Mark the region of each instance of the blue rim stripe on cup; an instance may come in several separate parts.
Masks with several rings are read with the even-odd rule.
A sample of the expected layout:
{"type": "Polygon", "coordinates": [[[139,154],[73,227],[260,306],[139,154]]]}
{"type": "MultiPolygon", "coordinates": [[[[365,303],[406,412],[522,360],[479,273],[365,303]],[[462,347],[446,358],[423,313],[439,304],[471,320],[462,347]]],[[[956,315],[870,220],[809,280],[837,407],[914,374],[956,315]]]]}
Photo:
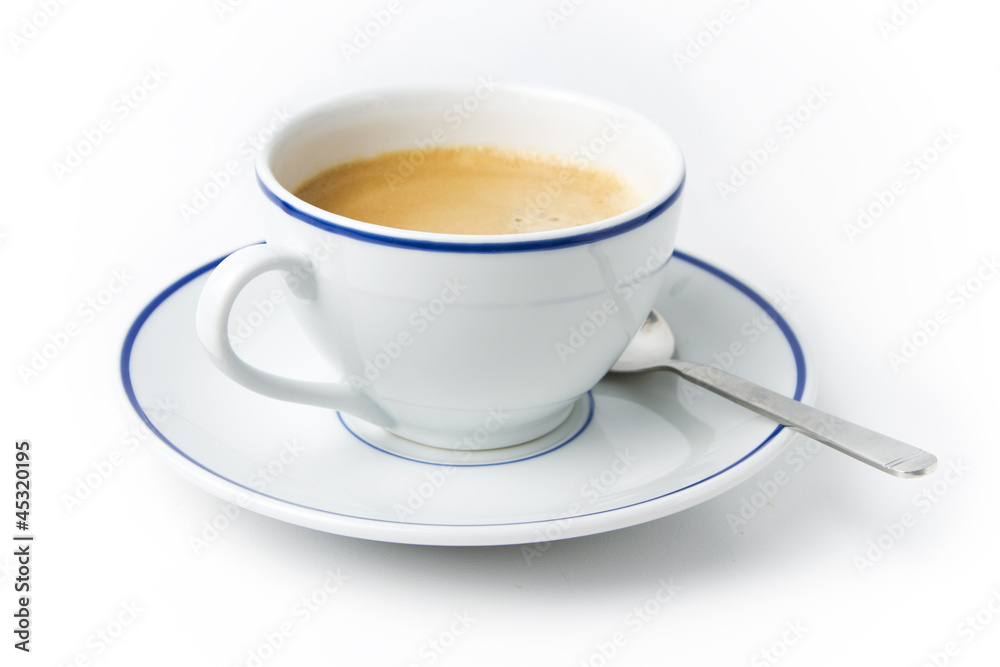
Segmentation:
{"type": "Polygon", "coordinates": [[[309,213],[271,191],[257,173],[257,182],[265,195],[288,215],[323,230],[356,240],[388,246],[436,252],[469,253],[493,253],[524,252],[565,248],[592,243],[622,234],[643,225],[661,215],[680,198],[687,175],[683,172],[676,187],[666,199],[644,213],[611,226],[572,235],[519,241],[469,242],[458,242],[394,236],[355,228],[335,223],[309,213]]]}

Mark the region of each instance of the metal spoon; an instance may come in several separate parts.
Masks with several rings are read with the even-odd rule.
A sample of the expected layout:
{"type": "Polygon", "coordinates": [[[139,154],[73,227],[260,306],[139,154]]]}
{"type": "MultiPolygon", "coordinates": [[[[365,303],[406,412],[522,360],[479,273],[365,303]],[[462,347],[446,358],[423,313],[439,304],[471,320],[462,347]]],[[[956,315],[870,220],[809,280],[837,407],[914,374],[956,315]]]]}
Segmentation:
{"type": "Polygon", "coordinates": [[[710,366],[672,359],[675,348],[674,336],[667,323],[657,312],[653,310],[612,369],[614,373],[631,373],[655,370],[668,370],[699,386],[714,392],[796,431],[894,476],[908,478],[923,476],[936,469],[937,459],[933,454],[838,418],[710,366]]]}

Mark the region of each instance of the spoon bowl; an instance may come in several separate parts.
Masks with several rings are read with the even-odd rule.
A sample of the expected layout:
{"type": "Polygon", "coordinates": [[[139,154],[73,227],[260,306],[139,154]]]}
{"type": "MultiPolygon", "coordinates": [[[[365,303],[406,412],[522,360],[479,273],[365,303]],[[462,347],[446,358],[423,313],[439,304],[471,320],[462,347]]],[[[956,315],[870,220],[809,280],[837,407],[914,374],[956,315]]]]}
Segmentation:
{"type": "Polygon", "coordinates": [[[612,368],[610,372],[621,373],[640,372],[648,370],[662,362],[670,361],[675,351],[675,337],[667,322],[657,311],[653,310],[647,317],[639,332],[635,335],[612,368]]]}

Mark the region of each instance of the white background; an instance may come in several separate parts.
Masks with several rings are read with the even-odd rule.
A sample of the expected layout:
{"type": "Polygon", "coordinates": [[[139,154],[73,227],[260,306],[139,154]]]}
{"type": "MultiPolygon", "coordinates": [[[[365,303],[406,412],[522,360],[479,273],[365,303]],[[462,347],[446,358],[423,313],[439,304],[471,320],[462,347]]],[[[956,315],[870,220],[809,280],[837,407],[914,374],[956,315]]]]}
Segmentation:
{"type": "Polygon", "coordinates": [[[1,550],[3,664],[241,665],[333,569],[350,578],[264,665],[421,664],[603,664],[599,646],[621,631],[625,639],[607,665],[761,665],[770,646],[784,665],[857,665],[990,664],[1000,652],[1000,547],[996,538],[1000,452],[996,428],[1000,281],[984,266],[1000,249],[996,207],[1000,53],[995,32],[1000,6],[986,1],[907,3],[890,32],[894,2],[660,2],[593,0],[576,4],[555,1],[409,2],[356,54],[343,49],[387,2],[244,1],[228,12],[210,0],[151,4],[104,0],[67,3],[49,19],[33,19],[43,2],[10,0],[3,9],[0,261],[3,301],[0,425],[0,540],[13,530],[13,442],[31,439],[34,471],[33,652],[12,649],[12,547],[1,550]],[[751,519],[734,530],[729,517],[787,462],[782,458],[748,482],[698,507],[639,527],[556,543],[529,567],[519,547],[435,548],[385,544],[318,533],[245,512],[200,555],[189,545],[223,504],[179,478],[144,447],[129,448],[128,432],[139,425],[119,386],[118,357],[124,334],[140,309],[168,283],[209,260],[260,237],[251,169],[240,145],[280,111],[370,87],[424,80],[472,80],[482,77],[575,89],[634,108],[660,123],[679,140],[689,165],[679,247],[733,272],[767,294],[790,290],[797,297],[788,313],[811,350],[820,380],[819,407],[936,452],[942,471],[921,481],[895,480],[825,449],[751,519]],[[180,211],[228,160],[239,160],[242,173],[199,215],[185,221],[180,211]],[[725,201],[717,185],[772,136],[779,149],[725,201]],[[113,129],[78,167],[59,178],[53,166],[106,117],[113,129]],[[844,229],[896,179],[905,187],[885,213],[852,241],[844,229]],[[73,322],[80,332],[37,376],[22,376],[34,352],[73,322]],[[107,287],[116,270],[132,277],[102,312],[85,320],[78,305],[107,287]],[[776,125],[808,100],[815,86],[832,94],[789,138],[776,125]],[[889,360],[940,309],[948,319],[905,364],[889,360]],[[142,83],[148,67],[166,73],[125,118],[115,100],[142,83]],[[906,165],[949,129],[955,139],[916,180],[906,165]],[[120,463],[83,502],[68,507],[65,499],[112,457],[120,463]],[[457,613],[475,620],[444,654],[427,653],[428,642],[448,632],[457,613]],[[94,639],[130,606],[139,615],[110,646],[94,639]],[[953,291],[981,271],[993,278],[959,309],[953,291]],[[637,632],[624,619],[643,604],[657,611],[637,632]],[[680,587],[667,605],[651,604],[663,579],[680,587]],[[676,59],[698,36],[705,46],[686,64],[676,59]],[[895,538],[888,531],[907,512],[916,522],[895,538]],[[712,24],[727,9],[730,24],[712,24]]]}

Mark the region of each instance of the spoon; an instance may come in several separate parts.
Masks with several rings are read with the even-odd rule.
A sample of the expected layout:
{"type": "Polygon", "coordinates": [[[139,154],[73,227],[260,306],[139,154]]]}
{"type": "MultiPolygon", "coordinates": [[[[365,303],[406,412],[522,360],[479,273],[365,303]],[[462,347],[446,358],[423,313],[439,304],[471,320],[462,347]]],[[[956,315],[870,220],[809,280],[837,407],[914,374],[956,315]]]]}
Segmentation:
{"type": "Polygon", "coordinates": [[[902,478],[920,477],[934,471],[938,461],[933,454],[838,418],[795,400],[764,388],[713,367],[674,359],[675,337],[666,322],[654,309],[610,371],[618,373],[633,373],[654,370],[670,371],[697,385],[727,398],[749,409],[887,473],[902,478]]]}

